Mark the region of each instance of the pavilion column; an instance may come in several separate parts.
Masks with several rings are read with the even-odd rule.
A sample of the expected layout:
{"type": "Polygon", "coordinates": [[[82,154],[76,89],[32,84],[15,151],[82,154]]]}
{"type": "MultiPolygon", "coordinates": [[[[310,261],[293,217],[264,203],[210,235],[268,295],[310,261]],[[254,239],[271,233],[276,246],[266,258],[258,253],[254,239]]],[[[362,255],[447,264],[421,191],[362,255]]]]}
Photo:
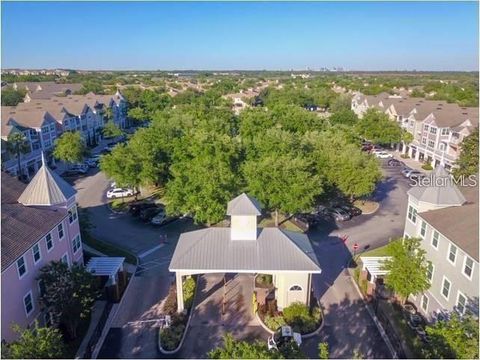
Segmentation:
{"type": "Polygon", "coordinates": [[[183,312],[184,308],[183,289],[183,278],[182,273],[176,272],[176,285],[177,305],[177,312],[183,312]]]}
{"type": "Polygon", "coordinates": [[[402,142],[402,148],[401,153],[404,154],[406,153],[406,143],[404,142],[402,142]]]}

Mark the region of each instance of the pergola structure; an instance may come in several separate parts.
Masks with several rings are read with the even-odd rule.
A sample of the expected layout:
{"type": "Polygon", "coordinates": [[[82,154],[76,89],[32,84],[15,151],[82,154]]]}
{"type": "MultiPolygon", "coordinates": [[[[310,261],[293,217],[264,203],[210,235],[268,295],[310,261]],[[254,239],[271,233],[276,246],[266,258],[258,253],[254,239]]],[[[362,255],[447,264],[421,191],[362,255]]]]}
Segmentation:
{"type": "Polygon", "coordinates": [[[123,271],[123,264],[126,258],[122,257],[92,257],[89,261],[86,266],[86,270],[95,276],[103,276],[108,277],[108,281],[106,285],[109,286],[117,284],[118,274],[121,271],[123,271]]]}
{"type": "Polygon", "coordinates": [[[227,215],[231,216],[231,227],[215,227],[184,233],[180,237],[168,269],[176,274],[178,312],[184,311],[183,291],[182,286],[184,276],[197,274],[220,273],[263,273],[272,275],[278,308],[281,309],[293,302],[299,301],[308,304],[310,300],[311,286],[311,275],[322,272],[308,237],[300,233],[273,228],[257,228],[257,217],[262,214],[260,204],[253,198],[244,193],[229,202],[227,210],[227,215]]]}
{"type": "Polygon", "coordinates": [[[385,261],[392,258],[389,256],[382,256],[380,257],[360,257],[362,264],[362,271],[367,271],[370,275],[370,283],[374,283],[378,276],[386,275],[389,272],[383,268],[385,261]]]}

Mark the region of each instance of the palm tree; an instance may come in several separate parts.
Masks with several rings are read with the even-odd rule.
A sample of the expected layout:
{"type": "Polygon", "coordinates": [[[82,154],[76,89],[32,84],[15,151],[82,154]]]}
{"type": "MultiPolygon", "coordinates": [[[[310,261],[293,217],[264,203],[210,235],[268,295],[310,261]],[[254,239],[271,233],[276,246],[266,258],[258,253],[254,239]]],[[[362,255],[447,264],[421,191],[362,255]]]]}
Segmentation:
{"type": "Polygon", "coordinates": [[[9,135],[7,139],[7,149],[10,153],[15,154],[18,164],[18,173],[17,175],[20,180],[21,176],[21,154],[27,153],[30,149],[29,144],[24,134],[20,132],[16,132],[9,135]]]}

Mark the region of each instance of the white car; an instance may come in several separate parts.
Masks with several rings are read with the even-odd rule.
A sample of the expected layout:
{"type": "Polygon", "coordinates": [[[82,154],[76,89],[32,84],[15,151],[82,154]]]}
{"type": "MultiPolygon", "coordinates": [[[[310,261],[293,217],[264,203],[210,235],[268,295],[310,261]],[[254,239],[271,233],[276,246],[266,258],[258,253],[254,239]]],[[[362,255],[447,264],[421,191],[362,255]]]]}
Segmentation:
{"type": "Polygon", "coordinates": [[[392,155],[392,154],[387,153],[383,151],[381,152],[377,152],[373,154],[378,158],[385,159],[394,157],[392,155]]]}
{"type": "Polygon", "coordinates": [[[114,188],[114,189],[108,191],[107,194],[107,198],[115,198],[132,196],[134,195],[134,191],[131,189],[118,188],[114,188]]]}

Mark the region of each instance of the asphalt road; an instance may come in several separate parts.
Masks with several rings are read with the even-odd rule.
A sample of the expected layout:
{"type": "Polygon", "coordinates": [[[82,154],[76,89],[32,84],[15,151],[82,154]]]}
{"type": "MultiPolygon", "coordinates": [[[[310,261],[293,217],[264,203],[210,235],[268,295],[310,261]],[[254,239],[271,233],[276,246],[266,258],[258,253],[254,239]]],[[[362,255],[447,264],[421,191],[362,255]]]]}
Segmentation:
{"type": "MultiPolygon", "coordinates": [[[[317,357],[317,346],[319,341],[327,341],[330,346],[330,356],[338,358],[351,358],[355,349],[359,350],[365,357],[386,358],[391,357],[387,349],[344,269],[351,256],[353,244],[358,243],[360,252],[387,244],[389,239],[401,236],[403,232],[407,202],[408,181],[402,177],[398,168],[384,168],[385,179],[378,187],[374,197],[380,202],[380,207],[376,214],[359,216],[347,222],[334,224],[324,224],[308,233],[322,268],[322,274],[313,276],[314,295],[319,298],[325,310],[325,326],[319,336],[306,341],[302,347],[309,357],[317,357]],[[349,239],[345,244],[339,239],[343,235],[348,235],[349,239]]],[[[109,187],[109,182],[101,172],[74,181],[80,206],[89,209],[94,227],[93,234],[100,239],[129,249],[141,257],[141,271],[135,278],[119,317],[110,332],[100,354],[104,358],[155,358],[160,356],[156,348],[157,330],[153,324],[139,321],[158,318],[162,300],[166,297],[172,278],[168,271],[168,264],[180,233],[197,228],[191,221],[184,219],[159,228],[145,224],[127,215],[114,215],[106,206],[105,192],[109,187]],[[166,234],[169,242],[160,248],[160,236],[166,234]]],[[[207,324],[204,332],[199,326],[193,337],[187,336],[186,348],[195,349],[194,343],[189,344],[190,339],[196,343],[208,343],[210,335],[207,324]]],[[[196,351],[188,351],[188,357],[205,357],[205,347],[196,351]]]]}

